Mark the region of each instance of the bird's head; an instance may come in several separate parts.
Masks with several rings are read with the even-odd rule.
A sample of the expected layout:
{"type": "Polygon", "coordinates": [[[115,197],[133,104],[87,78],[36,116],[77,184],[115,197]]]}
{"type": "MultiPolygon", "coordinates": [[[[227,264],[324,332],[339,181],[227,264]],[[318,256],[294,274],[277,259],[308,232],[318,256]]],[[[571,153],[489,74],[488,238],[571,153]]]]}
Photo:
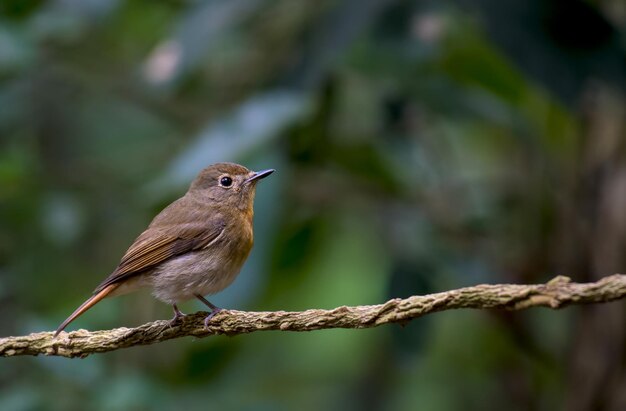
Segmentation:
{"type": "Polygon", "coordinates": [[[228,207],[236,207],[243,210],[249,210],[251,213],[257,182],[274,172],[276,170],[270,169],[257,172],[252,171],[245,167],[234,163],[217,163],[207,167],[201,171],[192,183],[189,190],[190,193],[203,199],[228,207]]]}

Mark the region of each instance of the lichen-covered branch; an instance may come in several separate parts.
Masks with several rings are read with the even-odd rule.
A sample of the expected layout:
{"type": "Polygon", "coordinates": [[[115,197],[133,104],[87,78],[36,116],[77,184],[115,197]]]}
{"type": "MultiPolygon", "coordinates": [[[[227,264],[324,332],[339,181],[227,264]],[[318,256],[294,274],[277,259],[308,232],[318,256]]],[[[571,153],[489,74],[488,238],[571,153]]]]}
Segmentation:
{"type": "Polygon", "coordinates": [[[496,285],[481,285],[421,296],[414,296],[404,299],[392,299],[383,304],[351,307],[343,306],[331,310],[313,309],[300,312],[250,312],[231,310],[223,310],[210,320],[209,327],[205,328],[203,322],[207,313],[200,312],[186,316],[180,323],[169,328],[168,321],[156,321],[133,328],[120,328],[93,332],[82,330],[61,333],[57,338],[53,338],[53,332],[43,332],[22,336],[0,338],[0,356],[7,357],[21,355],[53,355],[67,357],[85,357],[91,354],[105,352],[138,345],[146,345],[184,336],[205,337],[210,335],[223,334],[231,336],[265,330],[290,331],[306,331],[335,328],[349,328],[354,329],[374,327],[389,323],[404,323],[430,313],[458,308],[519,310],[539,306],[556,309],[571,304],[603,303],[626,298],[626,275],[616,274],[592,283],[572,283],[569,278],[560,276],[545,284],[531,285],[500,284],[496,285]]]}

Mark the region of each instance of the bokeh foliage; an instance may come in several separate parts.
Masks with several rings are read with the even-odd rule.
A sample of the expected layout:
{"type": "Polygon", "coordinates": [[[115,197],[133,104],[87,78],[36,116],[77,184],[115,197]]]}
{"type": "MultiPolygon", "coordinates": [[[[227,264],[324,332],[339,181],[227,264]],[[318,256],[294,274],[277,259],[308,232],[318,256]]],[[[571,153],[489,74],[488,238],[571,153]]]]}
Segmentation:
{"type": "MultiPolygon", "coordinates": [[[[147,0],[37,1],[2,0],[0,8],[0,336],[54,329],[112,269],[132,240],[161,208],[183,193],[198,170],[215,161],[237,161],[253,168],[273,167],[279,171],[260,184],[257,196],[254,252],[234,285],[211,300],[222,307],[258,310],[292,310],[378,303],[390,298],[432,292],[483,282],[540,282],[562,273],[582,282],[624,270],[626,245],[625,11],[621,0],[568,1],[514,0],[439,1],[147,0]]],[[[449,312],[423,318],[402,328],[324,331],[304,334],[258,333],[244,337],[173,341],[72,361],[54,358],[8,359],[0,367],[0,410],[208,409],[382,409],[386,410],[625,409],[625,305],[617,303],[601,307],[517,313],[487,312],[449,312]]],[[[170,315],[170,309],[145,293],[102,302],[72,326],[90,328],[131,326],[170,315]]],[[[180,308],[189,311],[203,308],[191,301],[180,308]]]]}

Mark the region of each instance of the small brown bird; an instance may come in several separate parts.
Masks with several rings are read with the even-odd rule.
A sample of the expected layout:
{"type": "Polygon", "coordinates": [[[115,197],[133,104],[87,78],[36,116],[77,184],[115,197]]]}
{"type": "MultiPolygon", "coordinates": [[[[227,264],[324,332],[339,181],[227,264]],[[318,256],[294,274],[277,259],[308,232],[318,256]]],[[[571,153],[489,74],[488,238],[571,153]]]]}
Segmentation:
{"type": "Polygon", "coordinates": [[[259,180],[273,173],[273,168],[255,173],[240,165],[231,163],[218,163],[203,169],[193,182],[185,195],[168,206],[155,217],[149,226],[134,242],[126,252],[118,266],[95,290],[92,296],[73,312],[56,330],[55,337],[71,322],[104,298],[128,293],[144,287],[152,287],[153,295],[158,299],[172,305],[175,314],[171,322],[175,324],[184,314],[177,308],[177,303],[196,298],[211,308],[211,312],[205,320],[205,325],[220,309],[205,299],[204,295],[217,293],[232,283],[248,256],[253,244],[253,206],[256,184],[259,180]]]}

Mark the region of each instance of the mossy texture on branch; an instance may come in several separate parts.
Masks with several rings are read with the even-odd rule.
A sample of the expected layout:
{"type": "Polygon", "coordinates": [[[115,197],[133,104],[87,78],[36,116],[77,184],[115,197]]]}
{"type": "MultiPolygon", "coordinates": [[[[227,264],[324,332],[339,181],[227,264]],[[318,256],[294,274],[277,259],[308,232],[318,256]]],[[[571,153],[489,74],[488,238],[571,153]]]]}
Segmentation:
{"type": "Polygon", "coordinates": [[[559,276],[545,284],[527,285],[500,284],[496,285],[480,285],[421,296],[414,296],[404,299],[392,299],[383,304],[351,307],[343,306],[330,310],[314,309],[298,312],[251,312],[231,310],[223,310],[210,321],[208,329],[204,327],[205,311],[185,316],[177,325],[170,327],[167,320],[156,321],[133,328],[121,328],[99,331],[80,330],[61,333],[57,338],[53,338],[53,332],[41,332],[28,335],[0,338],[0,356],[6,357],[22,355],[49,355],[82,358],[94,353],[100,353],[140,345],[146,345],[184,336],[205,337],[211,335],[223,334],[231,336],[265,330],[290,331],[311,331],[320,329],[343,328],[353,329],[368,328],[390,323],[404,323],[429,313],[459,308],[519,310],[539,306],[556,309],[571,304],[603,303],[626,298],[626,275],[616,274],[592,283],[572,283],[568,277],[559,276]]]}

